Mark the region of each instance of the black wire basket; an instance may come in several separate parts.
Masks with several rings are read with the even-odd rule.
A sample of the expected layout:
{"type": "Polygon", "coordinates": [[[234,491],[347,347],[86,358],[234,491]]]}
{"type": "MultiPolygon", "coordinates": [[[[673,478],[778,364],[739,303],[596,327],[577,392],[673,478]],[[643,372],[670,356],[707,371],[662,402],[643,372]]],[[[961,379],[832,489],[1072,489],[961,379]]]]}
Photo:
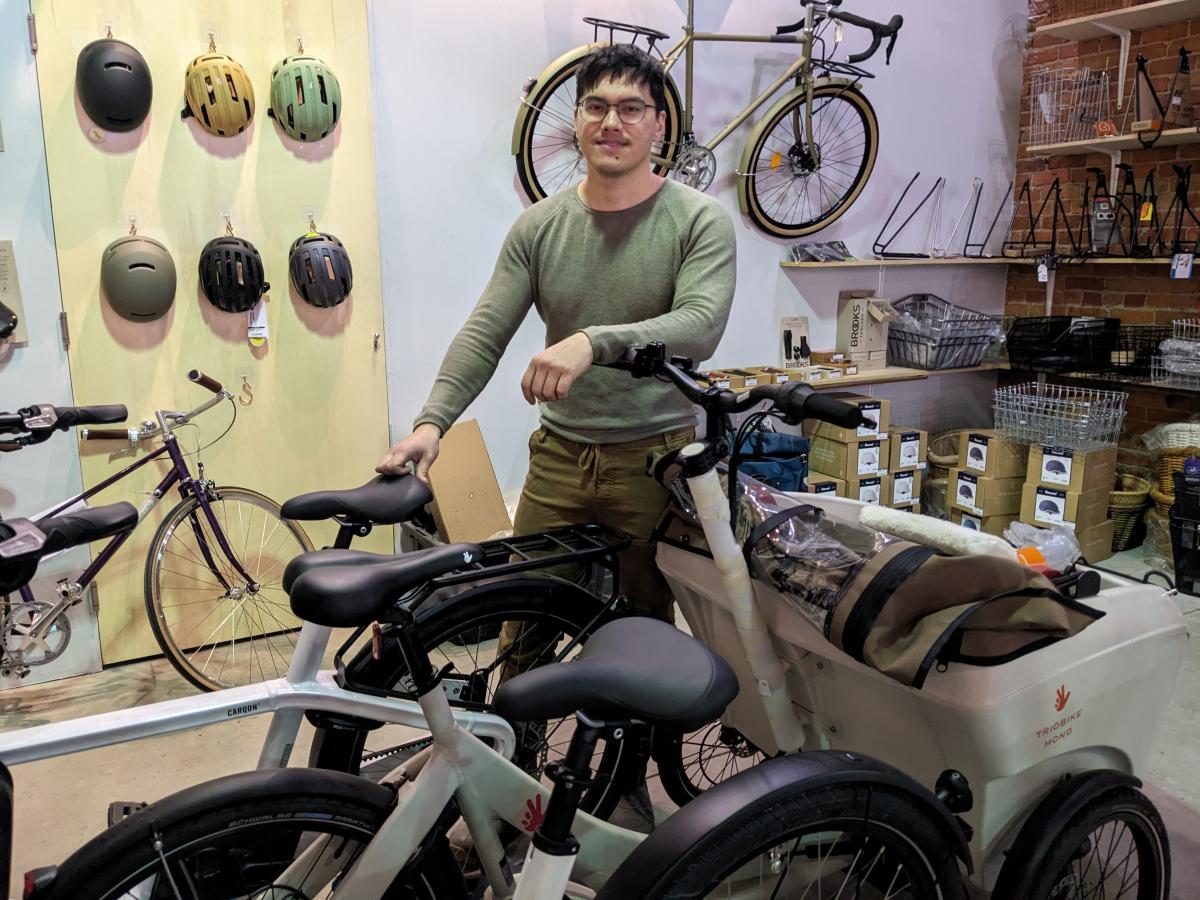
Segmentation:
{"type": "Polygon", "coordinates": [[[890,365],[930,370],[979,366],[987,350],[1004,335],[999,321],[993,317],[957,306],[931,294],[913,294],[895,301],[892,306],[901,314],[900,318],[890,321],[888,329],[888,360],[890,365]]]}
{"type": "Polygon", "coordinates": [[[1019,317],[1013,322],[1006,340],[1011,367],[1028,371],[1049,373],[1109,371],[1113,364],[1113,353],[1117,345],[1121,326],[1120,320],[1115,318],[1057,316],[1019,317]]]}

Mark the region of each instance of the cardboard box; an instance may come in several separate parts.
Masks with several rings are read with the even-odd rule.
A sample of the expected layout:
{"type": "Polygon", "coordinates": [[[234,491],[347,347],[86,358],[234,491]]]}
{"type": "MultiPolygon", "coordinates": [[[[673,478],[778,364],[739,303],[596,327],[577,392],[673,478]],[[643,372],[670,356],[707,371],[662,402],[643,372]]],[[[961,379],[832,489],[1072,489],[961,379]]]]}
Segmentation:
{"type": "Polygon", "coordinates": [[[839,497],[846,497],[846,483],[843,479],[817,472],[810,471],[806,480],[805,492],[815,494],[832,493],[839,497]]]}
{"type": "Polygon", "coordinates": [[[847,355],[848,360],[859,366],[860,371],[870,371],[886,368],[887,364],[887,357],[886,350],[868,351],[852,352],[847,355]]]}
{"type": "Polygon", "coordinates": [[[846,478],[846,497],[872,505],[884,505],[883,501],[890,496],[891,488],[891,479],[888,474],[869,476],[855,476],[846,478]]]}
{"type": "Polygon", "coordinates": [[[846,361],[846,355],[840,351],[823,350],[821,351],[812,351],[810,358],[811,363],[827,365],[842,363],[846,361]]]}
{"type": "Polygon", "coordinates": [[[1110,490],[1107,486],[1084,493],[1063,490],[1030,483],[1023,489],[1020,513],[1021,521],[1031,524],[1046,526],[1057,522],[1078,530],[1086,530],[1103,523],[1108,517],[1108,503],[1110,490]]]}
{"type": "Polygon", "coordinates": [[[1015,514],[1021,511],[1024,482],[1023,477],[1007,478],[991,478],[953,467],[950,471],[948,490],[950,505],[980,517],[1015,514]]]}
{"type": "Polygon", "coordinates": [[[889,449],[887,439],[866,439],[849,443],[818,437],[812,439],[809,450],[809,465],[813,470],[845,479],[855,476],[886,474],[889,449]]]}
{"type": "Polygon", "coordinates": [[[434,499],[431,510],[440,535],[446,542],[476,542],[486,540],[503,531],[511,531],[512,525],[477,420],[469,419],[457,423],[442,437],[438,459],[429,472],[430,486],[434,499]]]}
{"type": "Polygon", "coordinates": [[[848,442],[862,440],[887,439],[890,411],[890,400],[867,397],[851,393],[838,392],[829,394],[832,399],[857,406],[870,421],[856,429],[848,429],[817,420],[807,420],[805,424],[805,435],[812,437],[824,437],[835,441],[848,442]]]}
{"type": "Polygon", "coordinates": [[[888,473],[892,483],[888,496],[890,500],[886,505],[895,508],[904,508],[919,504],[921,492],[922,475],[920,471],[911,470],[897,473],[888,473]]]}
{"type": "MultiPolygon", "coordinates": [[[[709,380],[712,385],[720,389],[731,389],[735,387],[734,382],[735,377],[722,370],[711,370],[703,373],[709,380]]],[[[735,386],[741,387],[740,383],[735,386]]]]}
{"type": "Polygon", "coordinates": [[[1112,490],[1116,471],[1117,448],[1084,452],[1046,446],[1034,446],[1029,452],[1027,471],[1027,482],[1082,493],[1101,488],[1112,490]]]}
{"type": "Polygon", "coordinates": [[[889,430],[890,453],[888,471],[894,473],[901,471],[925,468],[928,448],[928,432],[920,429],[909,429],[893,425],[889,430]]]}
{"type": "Polygon", "coordinates": [[[1017,520],[1017,516],[1012,514],[981,517],[957,508],[951,510],[951,522],[960,526],[998,536],[1002,536],[1005,529],[1013,522],[1017,520]]]}
{"type": "Polygon", "coordinates": [[[824,365],[815,365],[806,367],[803,371],[803,379],[807,382],[811,383],[826,382],[834,380],[842,376],[843,373],[841,369],[837,367],[824,365]]]}
{"type": "Polygon", "coordinates": [[[980,430],[965,433],[961,439],[958,464],[958,468],[991,478],[1025,477],[1027,469],[1027,447],[1007,442],[994,431],[980,430]]]}
{"type": "Polygon", "coordinates": [[[776,384],[787,383],[795,378],[799,381],[799,376],[795,373],[771,366],[758,366],[751,369],[759,375],[759,384],[776,384]]]}
{"type": "Polygon", "coordinates": [[[887,342],[887,323],[899,315],[888,300],[875,296],[873,291],[851,291],[839,291],[836,333],[836,349],[849,354],[867,351],[882,351],[886,356],[887,342]]]}

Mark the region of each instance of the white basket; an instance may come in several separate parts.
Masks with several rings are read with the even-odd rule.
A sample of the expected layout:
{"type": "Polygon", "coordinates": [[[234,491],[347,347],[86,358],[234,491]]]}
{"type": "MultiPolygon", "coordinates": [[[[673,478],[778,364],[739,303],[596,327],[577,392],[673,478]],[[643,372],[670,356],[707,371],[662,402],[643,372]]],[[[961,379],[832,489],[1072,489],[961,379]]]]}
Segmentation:
{"type": "Polygon", "coordinates": [[[1068,67],[1064,68],[1035,70],[1031,75],[1030,100],[1029,145],[1042,145],[1096,138],[1096,124],[1101,121],[1112,121],[1112,104],[1109,77],[1107,71],[1094,71],[1086,67],[1068,67]]]}

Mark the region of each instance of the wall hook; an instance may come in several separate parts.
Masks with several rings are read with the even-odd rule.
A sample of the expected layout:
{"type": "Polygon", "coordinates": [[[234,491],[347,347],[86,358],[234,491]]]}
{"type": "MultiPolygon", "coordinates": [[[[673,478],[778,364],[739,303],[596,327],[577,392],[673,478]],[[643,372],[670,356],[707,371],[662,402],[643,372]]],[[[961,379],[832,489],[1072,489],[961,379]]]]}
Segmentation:
{"type": "Polygon", "coordinates": [[[249,406],[253,403],[254,399],[252,388],[245,375],[242,378],[243,383],[241,389],[242,396],[237,397],[239,402],[242,406],[249,406]]]}

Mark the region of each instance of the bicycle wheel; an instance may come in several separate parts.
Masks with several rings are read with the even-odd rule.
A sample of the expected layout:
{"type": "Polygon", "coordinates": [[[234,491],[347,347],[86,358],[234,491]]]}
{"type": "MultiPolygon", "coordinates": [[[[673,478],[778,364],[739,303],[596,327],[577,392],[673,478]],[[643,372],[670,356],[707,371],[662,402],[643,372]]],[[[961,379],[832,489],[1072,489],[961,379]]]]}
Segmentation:
{"type": "MultiPolygon", "coordinates": [[[[537,202],[549,195],[571,187],[581,181],[586,173],[586,164],[576,138],[574,120],[576,101],[576,71],[582,63],[585,53],[567,62],[545,79],[535,95],[526,98],[524,102],[530,107],[520,127],[516,165],[520,184],[531,202],[537,202]]],[[[654,150],[655,154],[671,161],[677,152],[682,118],[678,92],[669,76],[666,80],[666,122],[663,144],[654,150]]],[[[656,165],[653,172],[664,176],[669,170],[670,166],[656,165]]]]}
{"type": "MultiPolygon", "coordinates": [[[[316,898],[352,864],[386,818],[394,797],[389,790],[351,778],[309,771],[307,783],[291,774],[284,780],[276,773],[245,773],[189,789],[131,815],[84,846],[61,865],[49,900],[138,900],[188,898],[192,900],[230,900],[242,898],[316,898]],[[304,868],[285,875],[287,868],[305,852],[304,868]]],[[[430,840],[423,854],[408,867],[386,896],[418,900],[452,900],[466,896],[465,887],[444,836],[430,840]]]]}
{"type": "Polygon", "coordinates": [[[1119,788],[1105,793],[1085,806],[1071,818],[1054,839],[1032,878],[1014,892],[1012,873],[1002,873],[996,884],[996,897],[1021,897],[1026,900],[1167,900],[1170,896],[1170,853],[1167,833],[1157,810],[1143,794],[1133,788],[1119,788]]]}
{"type": "MultiPolygon", "coordinates": [[[[454,705],[490,711],[492,699],[503,677],[505,664],[517,653],[538,665],[574,656],[580,647],[566,648],[595,621],[594,628],[606,621],[599,601],[593,598],[592,604],[556,602],[550,579],[544,591],[528,585],[536,579],[524,579],[521,588],[481,596],[461,595],[422,610],[416,615],[416,628],[435,668],[452,666],[442,683],[454,705]],[[503,653],[499,652],[498,627],[505,622],[520,623],[520,638],[503,653]]],[[[310,759],[311,766],[362,775],[377,780],[427,744],[428,737],[405,734],[397,727],[386,727],[373,731],[326,725],[319,718],[310,759]]],[[[630,735],[621,740],[603,743],[593,764],[597,776],[582,798],[581,809],[602,818],[608,818],[635,774],[637,737],[630,735]]],[[[573,716],[547,722],[513,723],[517,734],[517,762],[529,772],[540,773],[546,762],[564,756],[574,727],[573,716]]],[[[401,689],[408,670],[399,658],[379,687],[401,689]]]]}
{"type": "MultiPolygon", "coordinates": [[[[851,897],[861,900],[961,900],[965,895],[954,853],[931,820],[915,808],[911,799],[881,783],[859,783],[810,788],[800,784],[785,797],[763,805],[753,804],[735,811],[716,829],[696,840],[673,861],[667,861],[636,884],[620,883],[621,896],[636,896],[645,900],[677,900],[708,897],[804,898],[808,900],[830,900],[851,897]]],[[[612,882],[600,896],[609,898],[612,882]]]]}
{"type": "Polygon", "coordinates": [[[867,98],[856,89],[836,84],[821,84],[813,90],[812,124],[815,146],[808,146],[805,127],[806,96],[800,95],[774,112],[755,132],[747,169],[743,174],[747,214],[759,229],[778,237],[793,238],[810,234],[838,220],[858,197],[873,169],[878,147],[878,125],[875,113],[867,98]]]}
{"type": "Polygon", "coordinates": [[[655,735],[654,757],[664,789],[673,802],[681,807],[718,783],[734,776],[769,758],[736,729],[716,721],[686,735],[655,735]]]}
{"type": "Polygon", "coordinates": [[[239,487],[218,487],[211,490],[210,502],[221,536],[217,534],[195,497],[184,498],[164,519],[151,542],[145,570],[145,602],[152,629],[168,660],[185,679],[204,691],[255,683],[285,675],[301,623],[293,614],[280,581],[289,560],[314,548],[299,524],[281,517],[279,506],[264,495],[239,487]],[[243,578],[230,559],[232,553],[250,579],[243,578]],[[222,535],[229,554],[222,548],[222,535]]]}

